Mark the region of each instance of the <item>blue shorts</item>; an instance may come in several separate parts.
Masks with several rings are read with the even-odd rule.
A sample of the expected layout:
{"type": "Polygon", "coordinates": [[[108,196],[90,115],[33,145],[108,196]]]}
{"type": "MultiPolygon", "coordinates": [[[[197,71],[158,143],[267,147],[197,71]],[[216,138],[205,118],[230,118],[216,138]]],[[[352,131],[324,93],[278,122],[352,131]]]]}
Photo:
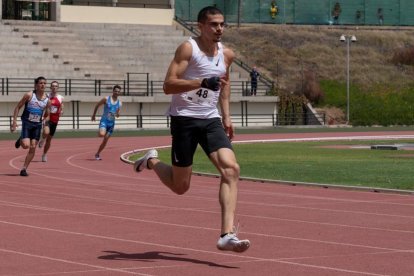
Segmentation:
{"type": "Polygon", "coordinates": [[[41,133],[42,127],[42,123],[36,122],[36,123],[24,120],[22,120],[22,124],[21,137],[23,139],[28,138],[31,140],[35,139],[35,140],[39,141],[41,133]]]}
{"type": "Polygon", "coordinates": [[[102,128],[106,130],[106,134],[112,135],[114,129],[115,123],[113,122],[109,122],[106,120],[101,120],[99,125],[99,129],[103,129],[102,128]]]}

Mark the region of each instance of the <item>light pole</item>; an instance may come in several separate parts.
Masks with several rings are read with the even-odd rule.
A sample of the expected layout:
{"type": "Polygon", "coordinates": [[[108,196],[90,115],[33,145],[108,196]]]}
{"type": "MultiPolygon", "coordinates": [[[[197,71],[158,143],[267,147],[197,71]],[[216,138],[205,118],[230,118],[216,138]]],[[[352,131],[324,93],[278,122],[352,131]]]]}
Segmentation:
{"type": "Polygon", "coordinates": [[[347,44],[347,109],[346,113],[347,119],[347,124],[349,124],[350,118],[350,100],[349,96],[350,82],[350,42],[356,42],[357,40],[356,36],[352,35],[341,35],[340,37],[340,41],[342,42],[346,42],[347,44]]]}

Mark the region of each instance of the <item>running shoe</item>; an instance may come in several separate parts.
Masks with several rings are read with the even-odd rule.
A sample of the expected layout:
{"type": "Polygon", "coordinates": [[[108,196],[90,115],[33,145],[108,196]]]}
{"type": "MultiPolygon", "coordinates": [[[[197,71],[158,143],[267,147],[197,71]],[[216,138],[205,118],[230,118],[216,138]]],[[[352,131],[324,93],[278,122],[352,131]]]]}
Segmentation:
{"type": "Polygon", "coordinates": [[[26,170],[27,169],[22,169],[20,172],[20,176],[28,176],[28,174],[26,170]]]}
{"type": "Polygon", "coordinates": [[[148,169],[148,160],[154,158],[158,158],[158,154],[157,150],[153,149],[151,149],[143,156],[134,162],[134,171],[139,172],[140,172],[145,169],[148,169]]]}
{"type": "Polygon", "coordinates": [[[102,159],[99,154],[95,154],[95,160],[102,160],[102,159]]]}
{"type": "Polygon", "coordinates": [[[231,251],[240,253],[246,251],[250,246],[250,241],[248,240],[239,240],[236,234],[230,233],[229,233],[223,237],[220,237],[217,244],[217,248],[220,250],[231,251]]]}
{"type": "Polygon", "coordinates": [[[48,155],[44,154],[42,156],[42,162],[47,162],[47,156],[48,155]]]}
{"type": "Polygon", "coordinates": [[[21,137],[20,137],[16,140],[15,144],[15,148],[18,149],[21,145],[21,137]]]}

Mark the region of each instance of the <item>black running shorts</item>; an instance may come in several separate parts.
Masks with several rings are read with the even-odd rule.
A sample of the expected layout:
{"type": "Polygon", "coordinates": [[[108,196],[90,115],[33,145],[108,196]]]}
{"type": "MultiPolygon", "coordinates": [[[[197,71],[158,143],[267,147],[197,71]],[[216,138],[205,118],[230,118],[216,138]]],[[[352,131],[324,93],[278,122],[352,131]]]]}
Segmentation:
{"type": "Polygon", "coordinates": [[[172,145],[171,156],[172,164],[179,167],[187,167],[193,164],[193,157],[198,144],[202,147],[207,156],[221,148],[227,148],[232,149],[231,143],[225,132],[220,118],[202,119],[179,116],[171,116],[171,125],[172,145]]]}
{"type": "Polygon", "coordinates": [[[56,131],[57,125],[58,124],[50,121],[49,120],[48,124],[50,131],[49,135],[53,137],[56,131]]]}

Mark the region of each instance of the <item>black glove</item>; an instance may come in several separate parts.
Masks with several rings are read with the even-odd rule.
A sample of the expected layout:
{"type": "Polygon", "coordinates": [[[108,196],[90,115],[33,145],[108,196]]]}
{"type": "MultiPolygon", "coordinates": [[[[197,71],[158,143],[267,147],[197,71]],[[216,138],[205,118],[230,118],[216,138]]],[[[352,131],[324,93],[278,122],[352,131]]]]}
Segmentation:
{"type": "Polygon", "coordinates": [[[220,78],[218,77],[212,77],[208,78],[204,78],[201,83],[201,87],[209,89],[214,91],[218,91],[220,88],[220,78]]]}

